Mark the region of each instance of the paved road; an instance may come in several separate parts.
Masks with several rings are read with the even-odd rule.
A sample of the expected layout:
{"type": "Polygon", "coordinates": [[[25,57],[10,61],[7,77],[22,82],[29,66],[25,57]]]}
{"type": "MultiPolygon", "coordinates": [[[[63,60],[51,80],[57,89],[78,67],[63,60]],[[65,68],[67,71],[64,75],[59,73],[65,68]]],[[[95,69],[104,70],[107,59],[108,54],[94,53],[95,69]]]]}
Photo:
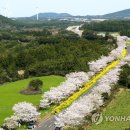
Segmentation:
{"type": "Polygon", "coordinates": [[[130,55],[130,44],[127,48],[128,55],[130,55]]]}
{"type": "Polygon", "coordinates": [[[54,126],[55,119],[53,115],[52,117],[51,117],[45,121],[40,124],[38,128],[37,126],[34,130],[55,130],[55,124],[54,126]]]}
{"type": "MultiPolygon", "coordinates": [[[[55,120],[55,116],[51,116],[50,118],[43,122],[38,126],[41,126],[34,129],[32,130],[55,130],[55,123],[54,125],[55,120]]],[[[89,90],[84,94],[82,96],[88,95],[91,91],[92,88],[89,90]]],[[[94,87],[96,85],[95,83],[94,87]]]]}
{"type": "Polygon", "coordinates": [[[79,30],[79,28],[83,25],[78,25],[80,26],[70,26],[65,30],[71,31],[77,34],[81,37],[82,36],[83,30],[79,30]]]}

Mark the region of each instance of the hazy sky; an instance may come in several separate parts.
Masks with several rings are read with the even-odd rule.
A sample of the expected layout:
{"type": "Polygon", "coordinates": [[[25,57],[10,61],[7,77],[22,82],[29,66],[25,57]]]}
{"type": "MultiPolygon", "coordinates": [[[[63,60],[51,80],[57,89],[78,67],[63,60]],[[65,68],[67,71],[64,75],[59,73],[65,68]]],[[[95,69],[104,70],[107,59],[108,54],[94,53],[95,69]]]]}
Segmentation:
{"type": "Polygon", "coordinates": [[[130,8],[130,0],[0,0],[0,14],[5,15],[9,15],[7,16],[11,17],[32,16],[34,13],[35,15],[38,9],[38,12],[56,12],[60,13],[64,12],[69,13],[73,15],[87,15],[87,14],[91,15],[104,14],[121,10],[130,8]]]}

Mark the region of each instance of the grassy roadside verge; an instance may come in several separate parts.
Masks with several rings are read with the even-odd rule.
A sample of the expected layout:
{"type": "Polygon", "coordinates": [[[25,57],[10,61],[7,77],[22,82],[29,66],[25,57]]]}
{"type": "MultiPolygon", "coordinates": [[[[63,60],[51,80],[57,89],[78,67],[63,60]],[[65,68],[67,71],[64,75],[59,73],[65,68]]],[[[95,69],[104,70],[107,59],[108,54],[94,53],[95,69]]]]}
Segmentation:
{"type": "MultiPolygon", "coordinates": [[[[102,111],[103,117],[108,116],[129,116],[130,114],[130,90],[126,89],[120,89],[115,96],[115,97],[108,105],[103,111],[103,113],[102,111]]],[[[129,127],[130,126],[130,122],[128,121],[109,121],[103,120],[103,122],[102,123],[98,125],[94,124],[91,125],[93,126],[91,126],[86,130],[124,130],[124,129],[129,127]]]]}

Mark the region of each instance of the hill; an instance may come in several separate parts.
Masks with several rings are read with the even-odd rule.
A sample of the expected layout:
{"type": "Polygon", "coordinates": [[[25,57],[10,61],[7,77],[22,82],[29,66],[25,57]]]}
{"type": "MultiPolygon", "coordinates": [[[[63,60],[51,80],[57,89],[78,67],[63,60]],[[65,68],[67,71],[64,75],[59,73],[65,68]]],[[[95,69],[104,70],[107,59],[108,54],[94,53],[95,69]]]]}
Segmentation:
{"type": "MultiPolygon", "coordinates": [[[[83,18],[91,20],[92,19],[123,19],[121,20],[126,19],[130,19],[130,9],[126,9],[126,10],[119,11],[107,14],[101,15],[94,15],[78,16],[74,16],[70,14],[66,13],[59,13],[51,12],[43,13],[39,13],[39,18],[40,20],[53,19],[66,19],[71,20],[75,18],[83,18]]],[[[37,15],[36,14],[30,17],[24,17],[14,18],[17,20],[21,20],[19,21],[24,20],[36,20],[37,15]]]]}
{"type": "Polygon", "coordinates": [[[0,29],[8,29],[15,26],[16,24],[17,23],[13,20],[9,18],[5,17],[1,15],[0,16],[0,29]]]}
{"type": "MultiPolygon", "coordinates": [[[[53,19],[62,18],[71,17],[73,16],[67,13],[56,13],[52,12],[48,12],[46,13],[39,13],[39,18],[42,18],[49,19],[49,18],[53,19]]],[[[36,15],[35,15],[33,16],[32,17],[32,18],[36,18],[36,15]]]]}
{"type": "Polygon", "coordinates": [[[127,10],[124,10],[116,12],[103,15],[102,17],[106,19],[124,19],[129,18],[130,20],[130,9],[125,9],[127,10]]]}
{"type": "MultiPolygon", "coordinates": [[[[25,27],[25,26],[27,23],[28,22],[22,23],[22,21],[19,17],[18,19],[20,20],[16,20],[15,18],[8,18],[1,15],[0,16],[0,30],[10,30],[8,29],[13,30],[17,30],[21,28],[25,27]]],[[[24,19],[26,19],[25,17],[24,19]]],[[[22,19],[23,19],[23,18],[22,17],[22,19]]],[[[29,22],[29,24],[30,24],[30,23],[29,22]]]]}
{"type": "Polygon", "coordinates": [[[0,16],[0,24],[3,23],[11,23],[13,20],[10,19],[1,15],[0,16]]]}

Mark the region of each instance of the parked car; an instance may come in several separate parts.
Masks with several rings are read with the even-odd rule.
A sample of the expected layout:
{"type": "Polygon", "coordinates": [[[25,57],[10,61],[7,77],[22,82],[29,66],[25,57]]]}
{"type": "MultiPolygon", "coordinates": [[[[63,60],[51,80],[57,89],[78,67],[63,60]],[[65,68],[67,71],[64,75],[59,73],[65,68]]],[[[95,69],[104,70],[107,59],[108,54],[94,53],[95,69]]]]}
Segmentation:
{"type": "Polygon", "coordinates": [[[36,127],[35,123],[34,122],[30,122],[27,127],[27,129],[32,129],[36,127]]]}
{"type": "Polygon", "coordinates": [[[56,127],[55,130],[61,130],[61,127],[56,127]]]}

